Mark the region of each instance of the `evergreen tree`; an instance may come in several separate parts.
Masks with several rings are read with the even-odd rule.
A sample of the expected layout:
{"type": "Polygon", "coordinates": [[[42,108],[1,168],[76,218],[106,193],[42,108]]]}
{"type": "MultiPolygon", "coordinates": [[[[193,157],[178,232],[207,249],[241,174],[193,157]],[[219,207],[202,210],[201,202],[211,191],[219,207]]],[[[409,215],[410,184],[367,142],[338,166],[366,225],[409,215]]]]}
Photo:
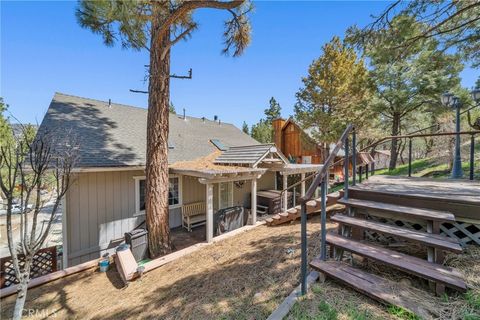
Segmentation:
{"type": "Polygon", "coordinates": [[[362,29],[355,27],[350,28],[350,32],[354,30],[358,41],[363,45],[367,44],[381,46],[385,49],[390,49],[400,57],[404,50],[409,50],[429,39],[437,39],[440,51],[446,51],[452,48],[462,57],[465,62],[470,64],[474,67],[480,67],[480,27],[479,23],[480,11],[480,1],[475,0],[459,1],[439,0],[435,1],[396,1],[387,5],[385,10],[376,16],[375,20],[362,29]],[[383,43],[383,36],[380,30],[388,29],[393,19],[402,16],[411,16],[423,25],[423,28],[417,28],[406,37],[401,37],[401,41],[389,44],[383,43]]]}
{"type": "Polygon", "coordinates": [[[178,42],[189,38],[198,25],[193,14],[197,9],[206,8],[225,10],[230,18],[225,23],[223,53],[240,56],[250,41],[250,27],[247,14],[251,9],[251,4],[245,0],[219,1],[213,0],[191,1],[180,0],[162,1],[111,1],[81,0],[76,11],[77,20],[81,26],[101,35],[106,45],[111,46],[117,41],[121,43],[122,47],[136,50],[147,49],[150,55],[149,72],[146,166],[146,222],[149,233],[149,250],[152,258],[171,251],[168,205],[168,148],[170,88],[170,49],[178,42]]]}
{"type": "Polygon", "coordinates": [[[242,126],[242,130],[245,134],[249,135],[250,133],[249,134],[249,129],[248,125],[244,120],[243,122],[242,126]]]}
{"type": "Polygon", "coordinates": [[[271,123],[264,119],[262,119],[256,124],[252,125],[251,132],[251,136],[256,140],[261,143],[271,143],[273,140],[273,131],[271,123]]]}
{"type": "Polygon", "coordinates": [[[368,103],[371,96],[371,87],[368,76],[368,72],[362,60],[358,58],[354,50],[344,45],[338,37],[334,37],[331,41],[323,46],[321,56],[310,65],[307,76],[302,79],[303,87],[296,93],[297,101],[295,108],[295,116],[298,123],[304,128],[309,128],[315,139],[324,143],[328,152],[328,146],[331,142],[335,142],[349,123],[353,123],[359,129],[370,121],[368,103]]]}
{"type": "Polygon", "coordinates": [[[270,105],[269,108],[265,109],[264,112],[266,116],[266,121],[271,124],[274,119],[280,118],[281,114],[281,109],[280,104],[276,101],[274,97],[272,97],[269,102],[270,105]]]}
{"type": "MultiPolygon", "coordinates": [[[[370,75],[374,83],[376,93],[373,100],[373,108],[380,116],[383,122],[389,129],[392,136],[400,135],[403,125],[403,121],[413,113],[421,111],[428,107],[437,106],[437,110],[441,110],[439,103],[439,98],[443,92],[459,87],[459,73],[463,68],[457,55],[448,54],[438,48],[438,42],[434,39],[425,39],[403,50],[400,58],[397,51],[391,49],[420,31],[424,26],[415,21],[414,17],[406,16],[397,16],[391,22],[389,28],[376,31],[381,33],[382,44],[368,45],[363,49],[370,62],[371,71],[370,75]]],[[[389,168],[394,169],[397,164],[399,147],[398,140],[394,138],[391,142],[391,155],[389,168]]]]}
{"type": "Polygon", "coordinates": [[[262,143],[273,143],[273,130],[272,121],[275,119],[280,118],[281,114],[281,109],[280,104],[276,101],[274,97],[272,97],[269,102],[269,107],[264,110],[264,115],[265,113],[266,118],[262,118],[257,124],[252,125],[251,132],[251,136],[256,140],[262,143]]]}
{"type": "Polygon", "coordinates": [[[176,110],[174,105],[171,101],[169,107],[169,112],[175,114],[176,114],[176,110]]]}

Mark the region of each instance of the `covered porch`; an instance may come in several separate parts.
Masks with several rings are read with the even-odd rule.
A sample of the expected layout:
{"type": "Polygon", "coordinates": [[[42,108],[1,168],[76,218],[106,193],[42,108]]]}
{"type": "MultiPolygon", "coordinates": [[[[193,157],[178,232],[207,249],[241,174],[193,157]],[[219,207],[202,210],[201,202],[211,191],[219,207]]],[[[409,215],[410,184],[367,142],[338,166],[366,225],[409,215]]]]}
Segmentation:
{"type": "MultiPolygon", "coordinates": [[[[171,173],[183,177],[184,181],[191,181],[183,184],[183,202],[181,206],[182,226],[178,229],[174,229],[172,233],[177,233],[177,238],[194,238],[192,240],[212,242],[213,238],[220,233],[219,224],[219,215],[227,210],[234,211],[239,221],[235,227],[240,227],[244,225],[241,221],[243,216],[247,217],[246,221],[249,225],[257,223],[256,208],[256,198],[257,182],[267,170],[266,169],[242,167],[237,168],[225,167],[220,168],[197,169],[191,168],[170,168],[171,173]],[[196,186],[196,197],[186,195],[188,188],[192,188],[192,184],[196,186]],[[199,229],[204,229],[204,234],[203,240],[199,235],[199,229]],[[180,235],[182,232],[188,233],[192,236],[180,235]],[[201,192],[204,194],[197,194],[201,192]]],[[[227,229],[222,232],[232,231],[227,229]]]]}
{"type": "MultiPolygon", "coordinates": [[[[253,225],[257,223],[259,214],[274,214],[286,211],[290,208],[295,206],[299,197],[303,196],[310,181],[308,177],[319,170],[323,166],[312,164],[291,164],[273,144],[251,146],[233,147],[223,152],[217,152],[205,158],[176,164],[170,168],[170,174],[182,177],[182,196],[183,200],[179,208],[181,212],[182,228],[175,230],[180,236],[180,230],[198,235],[198,228],[204,229],[205,240],[210,243],[216,235],[228,232],[248,224],[253,225]],[[265,206],[257,202],[264,198],[264,192],[282,204],[273,211],[265,212],[265,206]],[[301,184],[290,187],[294,182],[300,180],[301,184]],[[289,195],[294,200],[288,202],[289,195]]],[[[201,240],[196,235],[193,240],[201,240]]]]}

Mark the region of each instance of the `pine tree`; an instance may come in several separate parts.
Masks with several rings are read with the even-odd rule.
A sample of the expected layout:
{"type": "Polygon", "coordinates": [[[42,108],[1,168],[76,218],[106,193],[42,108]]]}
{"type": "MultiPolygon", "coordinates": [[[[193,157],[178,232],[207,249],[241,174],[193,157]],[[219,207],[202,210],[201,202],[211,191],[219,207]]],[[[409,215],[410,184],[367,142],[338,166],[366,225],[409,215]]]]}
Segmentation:
{"type": "MultiPolygon", "coordinates": [[[[384,124],[388,127],[392,136],[400,135],[405,120],[415,112],[421,111],[428,106],[436,106],[439,110],[439,98],[442,93],[459,87],[459,73],[463,67],[460,62],[459,56],[450,54],[438,49],[438,42],[434,39],[425,39],[403,50],[400,57],[397,51],[391,49],[419,32],[424,26],[415,21],[414,17],[406,16],[397,16],[391,22],[389,28],[378,31],[382,40],[382,44],[369,45],[364,48],[365,54],[370,62],[371,71],[370,76],[374,83],[376,90],[372,105],[374,111],[381,116],[384,124]]],[[[399,148],[399,141],[395,137],[391,142],[391,154],[389,168],[394,169],[397,164],[399,148]]]]}
{"type": "Polygon", "coordinates": [[[273,132],[271,123],[270,123],[264,119],[262,119],[256,124],[252,125],[251,132],[251,136],[256,140],[261,143],[271,143],[273,140],[273,132]]]}
{"type": "Polygon", "coordinates": [[[173,114],[176,114],[176,110],[174,105],[171,101],[169,107],[169,112],[173,114]]]}
{"type": "Polygon", "coordinates": [[[136,50],[147,49],[150,55],[149,74],[147,130],[146,189],[146,222],[149,233],[149,250],[152,258],[170,252],[172,248],[170,238],[168,204],[168,149],[170,86],[170,49],[178,42],[189,38],[198,25],[192,13],[201,8],[209,8],[228,11],[230,18],[225,22],[223,54],[231,54],[235,57],[241,55],[250,42],[250,27],[247,14],[252,8],[247,0],[217,1],[212,0],[186,1],[182,0],[160,1],[111,1],[81,0],[76,11],[77,20],[81,26],[101,35],[106,45],[111,46],[117,41],[121,43],[122,47],[136,50]]]}
{"type": "Polygon", "coordinates": [[[243,122],[242,126],[242,130],[245,134],[249,135],[250,133],[249,134],[249,129],[248,125],[244,120],[243,122]]]}
{"type": "Polygon", "coordinates": [[[296,93],[297,101],[295,108],[295,116],[300,125],[304,128],[309,128],[316,140],[323,143],[328,152],[328,147],[331,142],[335,142],[349,123],[354,123],[358,129],[370,121],[369,112],[369,99],[372,93],[367,70],[362,59],[358,58],[354,50],[344,45],[338,37],[334,37],[331,41],[323,46],[321,56],[310,64],[307,76],[302,79],[303,87],[296,93]]]}
{"type": "Polygon", "coordinates": [[[265,109],[264,112],[266,116],[266,121],[271,124],[273,120],[279,118],[281,115],[281,109],[280,104],[276,101],[274,97],[272,97],[269,102],[270,105],[269,108],[265,109]]]}

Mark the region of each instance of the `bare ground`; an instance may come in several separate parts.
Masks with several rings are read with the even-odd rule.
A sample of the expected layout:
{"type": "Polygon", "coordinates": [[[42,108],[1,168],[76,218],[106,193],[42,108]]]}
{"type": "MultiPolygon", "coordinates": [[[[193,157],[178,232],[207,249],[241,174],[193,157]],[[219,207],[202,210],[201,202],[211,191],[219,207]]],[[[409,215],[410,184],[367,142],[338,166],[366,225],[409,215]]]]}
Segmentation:
{"type": "MultiPolygon", "coordinates": [[[[28,291],[26,308],[37,311],[30,318],[42,319],[49,315],[54,316],[58,319],[254,319],[265,319],[298,284],[300,264],[300,224],[296,223],[270,227],[262,226],[207,247],[148,273],[141,279],[131,283],[128,287],[124,288],[118,274],[113,268],[105,274],[91,270],[67,277],[28,291]]],[[[360,295],[345,287],[329,280],[323,285],[317,284],[314,289],[316,293],[312,293],[305,300],[319,305],[313,298],[323,299],[337,308],[340,315],[345,314],[347,319],[352,306],[360,310],[368,310],[368,314],[371,318],[394,319],[398,317],[387,312],[386,308],[372,300],[360,295]]],[[[319,217],[314,217],[309,220],[309,259],[318,254],[319,242],[319,217]]],[[[11,315],[15,296],[11,296],[2,300],[1,319],[8,319],[11,315]]],[[[296,319],[295,315],[290,315],[290,319],[296,319]]],[[[335,225],[329,224],[329,229],[335,225]]],[[[311,307],[303,305],[307,309],[311,307]]]]}

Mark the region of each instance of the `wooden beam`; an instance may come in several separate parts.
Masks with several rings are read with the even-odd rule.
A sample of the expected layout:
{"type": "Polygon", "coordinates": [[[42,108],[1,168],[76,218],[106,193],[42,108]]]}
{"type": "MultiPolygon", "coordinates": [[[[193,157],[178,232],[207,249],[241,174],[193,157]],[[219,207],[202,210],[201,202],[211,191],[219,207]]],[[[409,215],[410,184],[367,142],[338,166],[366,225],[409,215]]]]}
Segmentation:
{"type": "Polygon", "coordinates": [[[253,173],[246,174],[244,175],[240,174],[233,176],[226,176],[214,177],[210,179],[208,178],[199,178],[199,182],[203,184],[216,183],[247,180],[258,179],[262,176],[264,172],[259,173],[257,172],[252,174],[253,173]]]}
{"type": "Polygon", "coordinates": [[[256,179],[252,179],[251,184],[251,213],[252,219],[251,224],[255,225],[257,220],[257,214],[256,210],[257,208],[257,181],[256,179]]]}
{"type": "Polygon", "coordinates": [[[207,185],[206,183],[206,239],[208,243],[213,241],[213,185],[212,183],[208,183],[207,185]]]}

